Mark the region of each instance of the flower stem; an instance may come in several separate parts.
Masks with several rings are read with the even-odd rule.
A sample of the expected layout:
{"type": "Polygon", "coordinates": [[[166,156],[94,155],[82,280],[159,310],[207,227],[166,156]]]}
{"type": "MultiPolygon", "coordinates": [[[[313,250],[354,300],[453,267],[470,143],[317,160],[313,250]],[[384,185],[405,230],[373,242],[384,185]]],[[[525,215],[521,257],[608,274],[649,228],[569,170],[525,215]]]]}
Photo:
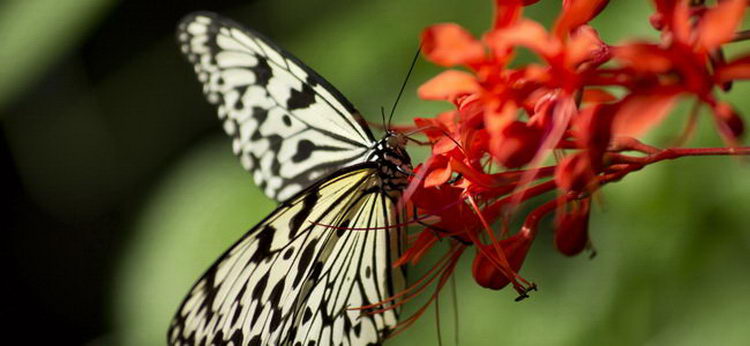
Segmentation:
{"type": "Polygon", "coordinates": [[[733,42],[739,42],[744,41],[750,39],[750,30],[743,30],[736,33],[734,38],[730,41],[733,42]]]}

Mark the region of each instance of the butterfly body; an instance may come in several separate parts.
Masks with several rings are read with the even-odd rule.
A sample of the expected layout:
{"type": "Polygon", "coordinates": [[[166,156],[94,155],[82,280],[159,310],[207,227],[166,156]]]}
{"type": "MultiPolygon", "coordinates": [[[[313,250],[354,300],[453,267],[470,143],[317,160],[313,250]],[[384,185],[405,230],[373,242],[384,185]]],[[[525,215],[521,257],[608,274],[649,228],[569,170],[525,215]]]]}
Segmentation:
{"type": "Polygon", "coordinates": [[[278,208],[249,231],[223,254],[194,285],[173,318],[167,336],[169,345],[376,345],[382,343],[398,322],[398,301],[391,298],[404,287],[405,269],[391,265],[402,253],[404,233],[397,206],[412,170],[403,135],[388,132],[382,140],[376,140],[354,106],[318,74],[290,54],[259,34],[211,13],[197,13],[184,18],[178,29],[178,39],[182,50],[194,67],[209,102],[216,105],[226,133],[232,137],[233,150],[267,196],[280,201],[278,208]]]}
{"type": "Polygon", "coordinates": [[[409,176],[412,174],[412,168],[410,158],[405,149],[406,140],[404,136],[398,133],[388,132],[382,140],[377,143],[373,150],[373,154],[367,161],[377,162],[380,167],[379,172],[384,193],[395,193],[394,197],[398,198],[407,185],[409,176]]]}

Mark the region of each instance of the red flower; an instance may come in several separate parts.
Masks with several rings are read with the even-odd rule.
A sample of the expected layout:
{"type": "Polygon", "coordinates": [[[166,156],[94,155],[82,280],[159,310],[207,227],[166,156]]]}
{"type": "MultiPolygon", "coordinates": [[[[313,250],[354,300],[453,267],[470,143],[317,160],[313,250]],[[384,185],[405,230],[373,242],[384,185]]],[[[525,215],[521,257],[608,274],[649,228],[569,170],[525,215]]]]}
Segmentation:
{"type": "Polygon", "coordinates": [[[540,219],[556,211],[554,244],[560,253],[571,257],[590,247],[588,232],[591,195],[606,185],[658,161],[693,155],[749,155],[750,149],[736,146],[745,126],[737,111],[716,96],[717,89],[725,91],[734,80],[750,78],[750,53],[728,62],[723,60],[722,45],[738,37],[735,33],[748,3],[744,0],[725,0],[711,7],[686,0],[654,0],[656,12],[650,20],[662,34],[659,42],[643,41],[614,45],[604,43],[589,22],[607,7],[607,0],[564,0],[562,10],[551,30],[521,15],[523,7],[537,1],[495,0],[495,16],[492,28],[477,39],[457,24],[439,24],[428,27],[422,34],[424,57],[441,66],[450,67],[419,87],[418,94],[422,99],[448,101],[456,108],[432,118],[415,118],[416,127],[429,139],[432,149],[429,159],[417,168],[408,196],[426,228],[413,241],[398,263],[416,263],[440,239],[452,242],[449,252],[439,264],[440,281],[453,270],[455,262],[469,244],[477,247],[471,272],[479,285],[496,290],[511,284],[523,298],[534,286],[518,274],[536,236],[540,219]],[[720,135],[729,143],[728,148],[655,148],[636,139],[662,123],[680,100],[691,97],[710,107],[720,135]],[[519,217],[518,206],[539,195],[551,198],[523,216],[523,227],[515,232],[509,227],[511,218],[519,217]],[[525,64],[514,61],[517,49],[525,48],[538,55],[538,62],[525,64]]]}
{"type": "MultiPolygon", "coordinates": [[[[657,14],[651,19],[663,33],[663,43],[657,44],[640,42],[623,45],[613,50],[614,57],[624,65],[622,77],[628,80],[622,84],[634,92],[629,101],[648,102],[647,107],[657,107],[653,115],[646,118],[642,116],[632,122],[633,110],[639,109],[643,105],[637,104],[623,110],[624,114],[618,115],[620,123],[634,123],[641,131],[658,123],[669,111],[674,103],[674,96],[682,93],[694,95],[713,110],[715,119],[719,125],[720,132],[727,142],[734,145],[737,139],[742,134],[739,117],[727,116],[736,112],[726,109],[731,107],[725,104],[721,106],[714,94],[714,87],[725,88],[726,84],[737,78],[742,78],[748,67],[741,63],[736,62],[730,63],[734,68],[724,69],[725,61],[713,59],[712,56],[722,56],[719,50],[721,45],[734,39],[734,33],[741,22],[747,4],[745,0],[724,0],[713,7],[699,6],[691,6],[688,1],[656,0],[657,14]]],[[[652,113],[638,111],[639,115],[652,113]]]]}

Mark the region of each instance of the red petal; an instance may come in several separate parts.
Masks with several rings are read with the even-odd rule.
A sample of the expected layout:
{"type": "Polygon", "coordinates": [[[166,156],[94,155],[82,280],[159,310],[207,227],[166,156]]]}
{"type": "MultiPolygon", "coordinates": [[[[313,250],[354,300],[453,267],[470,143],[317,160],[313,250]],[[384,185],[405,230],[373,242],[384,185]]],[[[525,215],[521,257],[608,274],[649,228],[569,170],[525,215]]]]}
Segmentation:
{"type": "Polygon", "coordinates": [[[574,121],[575,136],[579,147],[585,150],[592,170],[597,171],[601,168],[603,156],[610,144],[612,136],[612,123],[616,109],[616,105],[594,105],[583,109],[579,112],[579,116],[574,121]]]}
{"type": "Polygon", "coordinates": [[[428,100],[443,100],[454,101],[457,97],[478,92],[481,90],[480,86],[473,75],[465,72],[454,70],[447,70],[434,77],[420,86],[418,90],[418,96],[423,99],[428,100]]]}
{"type": "Polygon", "coordinates": [[[719,47],[720,45],[729,41],[734,37],[736,29],[742,20],[747,3],[746,0],[726,0],[718,2],[716,6],[707,11],[701,20],[698,30],[698,43],[705,49],[710,51],[719,47]]]}
{"type": "Polygon", "coordinates": [[[420,188],[415,191],[411,199],[418,208],[428,211],[431,214],[446,214],[452,211],[450,210],[446,210],[446,206],[455,202],[462,197],[460,197],[461,190],[448,186],[441,186],[441,189],[433,188],[420,188]]]}
{"type": "MultiPolygon", "coordinates": [[[[495,10],[493,28],[497,29],[509,26],[516,22],[520,16],[522,11],[522,3],[518,0],[495,0],[495,10]]],[[[537,1],[526,1],[530,4],[537,1]]]]}
{"type": "Polygon", "coordinates": [[[560,252],[568,256],[573,256],[578,254],[585,248],[589,241],[588,232],[588,224],[590,199],[583,199],[585,200],[571,202],[573,209],[561,217],[555,230],[555,245],[560,252]]]}
{"type": "Polygon", "coordinates": [[[429,139],[433,141],[438,140],[443,136],[443,132],[440,128],[436,123],[434,119],[430,118],[414,118],[414,122],[417,128],[419,128],[421,132],[425,134],[429,139]]]}
{"type": "MultiPolygon", "coordinates": [[[[497,290],[501,289],[511,282],[509,277],[504,273],[497,268],[497,263],[501,263],[496,252],[498,250],[492,245],[483,245],[479,244],[476,246],[482,250],[478,251],[472,265],[472,274],[479,285],[486,288],[497,290]]],[[[508,238],[500,241],[499,245],[506,257],[511,269],[514,273],[519,271],[524,261],[532,242],[526,232],[519,232],[508,238]]]]}
{"type": "Polygon", "coordinates": [[[499,56],[505,56],[511,47],[518,46],[525,46],[543,57],[550,57],[558,54],[561,48],[560,42],[551,38],[547,33],[546,29],[539,23],[529,20],[520,20],[514,25],[505,29],[500,30],[496,30],[487,34],[484,38],[486,43],[492,48],[494,53],[499,56]]]}
{"type": "Polygon", "coordinates": [[[691,40],[692,24],[690,6],[689,1],[682,0],[676,4],[673,11],[671,27],[675,40],[689,46],[691,45],[690,38],[691,40]]]}
{"type": "Polygon", "coordinates": [[[457,24],[449,23],[432,25],[422,32],[422,50],[429,60],[439,65],[446,66],[451,66],[459,64],[471,64],[481,61],[484,57],[484,49],[480,41],[476,40],[470,33],[457,24]]]}
{"type": "Polygon", "coordinates": [[[400,266],[409,263],[413,265],[419,262],[421,258],[439,239],[435,232],[426,229],[421,232],[415,241],[411,243],[410,247],[392,264],[395,266],[400,266]]]}
{"type": "Polygon", "coordinates": [[[453,171],[460,173],[463,177],[471,182],[475,188],[496,188],[502,185],[510,183],[507,179],[497,178],[493,177],[493,175],[487,174],[480,170],[474,168],[459,160],[451,159],[450,164],[453,171]]]}
{"type": "Polygon", "coordinates": [[[650,21],[653,27],[657,30],[663,30],[667,26],[671,26],[674,9],[678,0],[653,0],[656,8],[656,13],[650,17],[650,21]]]}
{"type": "Polygon", "coordinates": [[[538,151],[544,134],[542,130],[529,126],[525,123],[519,121],[515,121],[506,126],[500,136],[493,136],[490,141],[490,151],[495,159],[507,168],[517,168],[527,164],[534,158],[538,151]]]}
{"type": "Polygon", "coordinates": [[[492,102],[491,104],[487,105],[487,109],[484,114],[483,120],[486,128],[492,137],[500,135],[505,128],[511,123],[517,119],[518,115],[518,108],[511,102],[505,103],[498,111],[492,112],[489,110],[493,110],[498,107],[496,102],[492,102]]]}
{"type": "Polygon", "coordinates": [[[626,65],[642,72],[659,73],[665,72],[671,69],[673,64],[669,56],[666,52],[655,45],[642,43],[633,43],[615,47],[612,51],[615,58],[621,61],[626,65]]]}
{"type": "Polygon", "coordinates": [[[589,88],[584,90],[582,101],[584,103],[606,103],[614,101],[618,99],[612,94],[603,89],[599,88],[589,88]]]}
{"type": "MultiPolygon", "coordinates": [[[[492,262],[487,256],[480,252],[477,253],[472,264],[472,274],[475,280],[480,286],[495,290],[503,289],[510,281],[506,276],[501,273],[498,269],[494,267],[492,262]]],[[[486,247],[486,251],[493,251],[492,247],[486,247]]]]}
{"type": "Polygon", "coordinates": [[[441,185],[445,183],[451,177],[452,171],[448,163],[444,161],[444,166],[440,167],[433,168],[428,174],[425,178],[424,183],[424,187],[428,188],[441,185]]]}
{"type": "Polygon", "coordinates": [[[560,38],[582,25],[587,23],[600,13],[604,9],[610,0],[566,0],[564,3],[564,8],[562,14],[557,20],[553,31],[558,38],[560,38]]]}
{"type": "Polygon", "coordinates": [[[568,43],[565,53],[566,62],[567,66],[574,67],[583,62],[589,60],[596,60],[598,61],[610,58],[608,46],[601,41],[596,30],[589,26],[582,26],[572,35],[568,43]]]}
{"type": "Polygon", "coordinates": [[[620,103],[613,122],[613,133],[617,136],[625,136],[636,137],[643,134],[651,128],[657,125],[668,115],[678,96],[677,92],[655,93],[642,92],[637,94],[632,94],[628,96],[620,103]]]}
{"type": "Polygon", "coordinates": [[[436,118],[437,123],[441,124],[447,132],[452,133],[456,130],[456,125],[458,114],[454,111],[447,111],[449,112],[444,112],[437,115],[436,118]]]}
{"type": "Polygon", "coordinates": [[[555,173],[555,181],[559,189],[564,192],[583,192],[596,185],[596,176],[590,162],[586,156],[586,152],[580,152],[576,154],[568,155],[557,165],[555,173]]]}
{"type": "Polygon", "coordinates": [[[439,155],[444,154],[452,150],[457,147],[456,142],[450,138],[444,136],[433,145],[432,150],[433,155],[439,155]]]}
{"type": "Polygon", "coordinates": [[[449,134],[455,132],[456,124],[455,118],[457,117],[457,111],[447,111],[437,115],[435,118],[415,118],[414,122],[417,128],[426,135],[433,141],[437,141],[444,137],[447,133],[449,134]]]}

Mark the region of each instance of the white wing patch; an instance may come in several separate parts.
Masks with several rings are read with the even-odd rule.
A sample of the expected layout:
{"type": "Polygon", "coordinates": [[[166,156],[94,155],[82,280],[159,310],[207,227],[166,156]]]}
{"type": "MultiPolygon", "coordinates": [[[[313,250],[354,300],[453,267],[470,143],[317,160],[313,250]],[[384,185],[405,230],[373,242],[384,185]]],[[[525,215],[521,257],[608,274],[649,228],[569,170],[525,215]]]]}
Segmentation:
{"type": "Polygon", "coordinates": [[[376,141],[356,109],[334,88],[315,72],[288,53],[260,35],[233,22],[210,13],[201,13],[186,17],[178,28],[178,38],[183,52],[193,65],[209,102],[217,105],[219,117],[224,123],[224,131],[233,137],[233,149],[245,169],[252,173],[256,183],[269,197],[283,201],[310,185],[318,178],[343,167],[364,161],[376,141]]]}
{"type": "Polygon", "coordinates": [[[172,322],[168,336],[170,345],[361,345],[380,344],[397,323],[398,310],[391,302],[383,305],[387,310],[379,313],[366,313],[354,308],[382,301],[404,288],[404,270],[390,266],[401,251],[402,229],[385,227],[399,223],[393,212],[395,202],[376,188],[380,183],[374,164],[347,170],[324,182],[318,183],[281,206],[264,221],[251,230],[213,265],[192,289],[172,322]]]}

